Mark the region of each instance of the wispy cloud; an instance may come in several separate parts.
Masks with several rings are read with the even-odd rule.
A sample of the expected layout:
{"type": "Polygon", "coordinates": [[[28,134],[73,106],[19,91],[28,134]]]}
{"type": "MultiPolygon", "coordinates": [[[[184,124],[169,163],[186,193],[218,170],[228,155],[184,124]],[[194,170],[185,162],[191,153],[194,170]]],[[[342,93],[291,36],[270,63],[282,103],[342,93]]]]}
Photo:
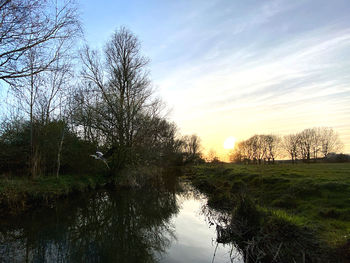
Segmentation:
{"type": "MultiPolygon", "coordinates": [[[[159,80],[159,86],[163,88],[163,93],[174,109],[174,118],[188,131],[195,128],[193,123],[198,122],[198,127],[202,127],[204,122],[210,122],[210,118],[219,119],[224,119],[220,125],[226,130],[228,126],[240,125],[243,132],[245,125],[252,128],[255,132],[272,131],[284,133],[289,131],[308,127],[325,125],[338,128],[344,139],[350,131],[349,113],[350,97],[349,75],[345,74],[345,69],[350,70],[350,61],[342,58],[350,58],[350,31],[342,28],[336,30],[332,27],[326,27],[300,34],[271,45],[266,48],[258,48],[254,45],[244,46],[239,49],[220,49],[220,43],[203,52],[203,59],[206,63],[200,60],[196,63],[184,64],[159,80]],[[231,116],[232,122],[228,124],[227,116],[231,116]]],[[[349,144],[346,149],[350,151],[349,144]]],[[[246,136],[252,135],[247,132],[246,136]]]]}
{"type": "MultiPolygon", "coordinates": [[[[350,74],[350,4],[348,0],[291,1],[287,0],[273,0],[269,1],[251,0],[228,1],[224,0],[204,1],[200,0],[182,1],[151,1],[132,0],[115,4],[110,1],[111,7],[107,10],[94,6],[89,17],[95,16],[101,18],[93,20],[90,28],[103,28],[108,32],[121,24],[127,25],[142,39],[143,49],[152,59],[151,66],[152,77],[161,95],[173,111],[172,116],[184,133],[199,133],[206,147],[215,147],[227,136],[232,135],[244,139],[255,133],[264,132],[286,133],[309,127],[325,125],[334,127],[339,131],[346,145],[346,151],[350,153],[350,74]]],[[[100,29],[91,34],[90,41],[99,41],[96,36],[101,36],[100,29]]]]}

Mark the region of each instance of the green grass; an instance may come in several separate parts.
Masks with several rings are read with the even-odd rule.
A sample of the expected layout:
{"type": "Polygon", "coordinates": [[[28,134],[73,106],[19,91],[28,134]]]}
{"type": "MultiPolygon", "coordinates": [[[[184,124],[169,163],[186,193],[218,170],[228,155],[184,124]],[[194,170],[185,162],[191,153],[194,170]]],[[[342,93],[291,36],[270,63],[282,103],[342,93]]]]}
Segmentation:
{"type": "Polygon", "coordinates": [[[50,202],[56,199],[67,196],[72,193],[85,191],[89,189],[92,189],[99,185],[106,183],[106,178],[100,175],[62,175],[58,178],[53,176],[39,177],[35,179],[25,178],[0,178],[0,208],[5,210],[6,212],[15,213],[20,212],[39,202],[50,202]]]}
{"type": "Polygon", "coordinates": [[[320,239],[332,247],[336,247],[346,244],[350,238],[350,163],[336,164],[316,163],[318,164],[305,164],[247,165],[225,164],[214,165],[208,164],[195,166],[186,174],[197,187],[209,194],[209,202],[220,208],[227,210],[232,209],[238,192],[243,191],[247,193],[262,210],[267,210],[285,218],[297,225],[303,225],[313,227],[317,232],[320,239]]]}

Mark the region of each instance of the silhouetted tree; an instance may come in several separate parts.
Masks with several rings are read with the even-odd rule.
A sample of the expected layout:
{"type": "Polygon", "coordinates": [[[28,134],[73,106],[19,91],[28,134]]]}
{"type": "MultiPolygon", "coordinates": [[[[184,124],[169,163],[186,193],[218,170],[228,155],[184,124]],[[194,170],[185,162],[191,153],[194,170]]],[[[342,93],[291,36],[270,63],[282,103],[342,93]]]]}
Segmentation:
{"type": "Polygon", "coordinates": [[[338,135],[332,128],[328,127],[324,127],[320,128],[320,148],[323,155],[325,158],[329,153],[334,152],[338,152],[343,149],[343,144],[340,140],[338,135]]]}
{"type": "Polygon", "coordinates": [[[183,153],[185,158],[184,162],[186,163],[190,163],[198,161],[200,158],[201,160],[201,151],[200,138],[196,135],[194,134],[190,136],[187,135],[182,138],[183,144],[183,153]]]}
{"type": "Polygon", "coordinates": [[[214,163],[219,161],[216,151],[214,149],[210,149],[208,153],[207,152],[206,160],[207,162],[214,163]]]}
{"type": "Polygon", "coordinates": [[[297,161],[299,150],[299,141],[300,139],[298,134],[291,134],[283,137],[283,141],[282,146],[284,149],[289,155],[293,163],[297,161]]]}
{"type": "Polygon", "coordinates": [[[273,164],[277,155],[280,153],[281,143],[281,138],[275,135],[267,135],[264,137],[267,148],[267,152],[266,157],[268,160],[269,163],[270,161],[271,159],[273,164]]]}
{"type": "Polygon", "coordinates": [[[305,160],[309,161],[311,157],[312,149],[314,142],[315,134],[315,130],[308,128],[310,129],[305,129],[301,132],[299,134],[299,147],[301,156],[303,160],[305,160]]]}

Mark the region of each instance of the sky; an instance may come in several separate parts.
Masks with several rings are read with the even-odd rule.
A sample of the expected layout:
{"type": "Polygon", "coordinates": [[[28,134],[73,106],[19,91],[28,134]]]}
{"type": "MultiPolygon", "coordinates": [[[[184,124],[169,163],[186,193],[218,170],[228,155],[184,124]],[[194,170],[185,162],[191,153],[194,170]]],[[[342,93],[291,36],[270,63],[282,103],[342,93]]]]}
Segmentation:
{"type": "Polygon", "coordinates": [[[141,41],[143,54],[151,59],[149,67],[154,88],[170,110],[169,119],[177,124],[182,134],[196,134],[201,137],[204,151],[215,150],[221,158],[229,152],[222,147],[225,139],[231,135],[238,140],[247,139],[255,134],[271,134],[282,135],[298,132],[306,128],[325,126],[334,128],[338,133],[345,146],[343,152],[350,153],[350,1],[346,0],[291,1],[287,0],[224,0],[179,0],[175,1],[165,0],[152,1],[80,0],[80,6],[86,41],[94,48],[101,49],[110,38],[113,32],[121,26],[127,26],[141,41]]]}

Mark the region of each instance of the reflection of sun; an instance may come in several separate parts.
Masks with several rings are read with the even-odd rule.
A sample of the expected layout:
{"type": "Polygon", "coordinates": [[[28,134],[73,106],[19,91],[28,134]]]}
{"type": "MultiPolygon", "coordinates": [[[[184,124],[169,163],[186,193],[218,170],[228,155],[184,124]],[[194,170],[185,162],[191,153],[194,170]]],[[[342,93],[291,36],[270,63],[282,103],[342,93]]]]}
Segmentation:
{"type": "Polygon", "coordinates": [[[231,136],[229,137],[225,140],[223,145],[224,147],[224,149],[232,149],[234,148],[236,139],[233,137],[231,136]]]}

